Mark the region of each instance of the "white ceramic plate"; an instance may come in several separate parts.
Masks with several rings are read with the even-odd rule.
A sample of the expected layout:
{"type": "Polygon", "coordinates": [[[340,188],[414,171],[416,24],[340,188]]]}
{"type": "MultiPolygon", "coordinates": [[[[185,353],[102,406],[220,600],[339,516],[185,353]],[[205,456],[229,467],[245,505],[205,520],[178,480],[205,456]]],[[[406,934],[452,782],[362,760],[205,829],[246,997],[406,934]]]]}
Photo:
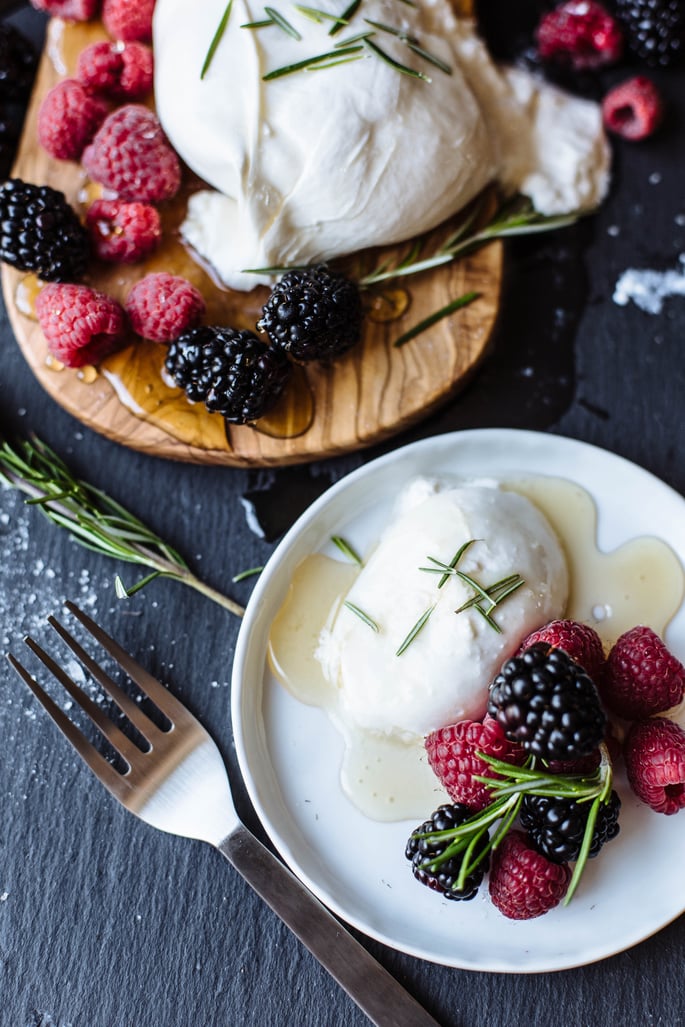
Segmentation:
{"type": "MultiPolygon", "coordinates": [[[[448,902],[415,881],[404,855],[405,840],[416,822],[378,823],[365,818],[343,795],[338,778],[343,742],[323,712],[295,701],[274,679],[266,661],[269,627],[283,600],[294,569],[304,557],[319,550],[331,552],[330,537],[343,534],[361,550],[376,537],[400,488],[413,476],[424,474],[454,477],[548,475],[575,480],[593,496],[598,508],[598,545],[609,550],[638,535],[656,535],[668,542],[685,566],[685,501],[665,484],[629,462],[586,444],[550,435],[508,430],[473,430],[415,443],[368,464],[331,487],[297,522],[274,552],[252,595],[239,636],[234,663],[232,704],[237,752],[250,797],[270,837],[289,866],[318,897],[346,921],[375,939],[415,956],[459,968],[523,973],[564,969],[605,958],[648,937],[685,911],[685,876],[675,853],[685,852],[685,813],[669,817],[654,813],[634,798],[618,776],[617,785],[623,800],[620,836],[589,864],[573,901],[536,920],[509,922],[490,903],[485,885],[472,902],[448,902]]],[[[680,659],[685,659],[685,607],[668,627],[667,640],[680,659]]]]}

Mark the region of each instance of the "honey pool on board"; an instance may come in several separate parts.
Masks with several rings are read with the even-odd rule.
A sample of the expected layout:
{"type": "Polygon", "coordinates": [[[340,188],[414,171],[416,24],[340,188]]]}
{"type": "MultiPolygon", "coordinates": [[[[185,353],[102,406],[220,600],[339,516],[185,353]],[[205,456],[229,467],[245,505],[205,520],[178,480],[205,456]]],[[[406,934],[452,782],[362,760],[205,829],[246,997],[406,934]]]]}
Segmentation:
{"type": "MultiPolygon", "coordinates": [[[[272,625],[268,649],[269,662],[276,677],[298,701],[323,708],[346,742],[340,778],[343,792],[369,818],[384,821],[424,818],[426,811],[449,799],[427,763],[422,736],[408,742],[363,730],[342,715],[337,686],[326,679],[315,654],[322,629],[331,626],[359,568],[317,553],[305,558],[296,569],[287,596],[272,625]]],[[[661,636],[682,603],[685,585],[683,569],[673,550],[657,537],[638,537],[607,553],[597,548],[597,511],[592,497],[580,485],[559,478],[528,477],[501,483],[502,487],[525,495],[542,511],[559,537],[566,555],[570,579],[570,591],[566,616],[593,625],[607,648],[625,631],[638,624],[648,625],[661,636]]]]}

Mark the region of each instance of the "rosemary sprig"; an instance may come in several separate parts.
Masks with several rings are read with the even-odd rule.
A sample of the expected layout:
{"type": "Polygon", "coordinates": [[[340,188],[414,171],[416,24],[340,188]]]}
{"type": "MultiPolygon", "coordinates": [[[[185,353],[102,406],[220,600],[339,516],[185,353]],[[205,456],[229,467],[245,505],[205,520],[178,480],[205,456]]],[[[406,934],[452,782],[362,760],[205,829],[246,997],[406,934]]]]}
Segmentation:
{"type": "Polygon", "coordinates": [[[441,573],[441,578],[437,588],[442,588],[450,577],[456,577],[473,590],[474,594],[454,612],[458,614],[468,609],[474,608],[498,634],[502,630],[491,615],[496,607],[525,583],[520,574],[514,573],[503,578],[489,586],[483,586],[471,576],[458,569],[458,564],[466,551],[477,539],[471,539],[463,544],[449,563],[445,563],[437,558],[428,555],[427,560],[435,566],[429,567],[420,567],[419,570],[430,573],[441,573]],[[485,607],[480,604],[485,603],[485,607]]]}
{"type": "Polygon", "coordinates": [[[215,33],[210,43],[200,74],[200,80],[204,79],[206,73],[209,67],[227,26],[230,16],[233,0],[229,0],[215,33]]]}
{"type": "Polygon", "coordinates": [[[465,237],[458,233],[450,239],[431,255],[422,259],[401,261],[393,267],[381,266],[369,272],[360,278],[358,283],[363,289],[386,281],[415,274],[447,264],[493,240],[554,230],[574,224],[583,214],[579,213],[555,216],[547,216],[538,213],[526,197],[518,197],[499,208],[486,226],[465,237]]]}
{"type": "Polygon", "coordinates": [[[105,492],[78,478],[49,446],[35,436],[14,447],[4,440],[0,445],[0,480],[29,496],[27,504],[37,506],[51,522],[66,529],[74,539],[86,548],[104,555],[149,568],[151,572],[128,589],[119,578],[114,582],[118,597],[130,596],[158,577],[170,578],[190,586],[237,616],[243,616],[243,607],[204,583],[193,574],[180,554],[134,515],[105,492]]]}
{"type": "Polygon", "coordinates": [[[431,615],[437,604],[433,604],[425,611],[411,629],[398,648],[395,654],[398,657],[402,655],[424,627],[431,615]]]}
{"type": "Polygon", "coordinates": [[[435,66],[447,74],[451,75],[452,71],[451,67],[439,58],[420,46],[416,38],[409,35],[406,31],[390,25],[367,18],[365,22],[374,28],[393,36],[402,42],[414,53],[435,66]]]}
{"type": "Polygon", "coordinates": [[[271,20],[276,25],[293,38],[301,41],[302,37],[298,30],[277,10],[269,6],[265,6],[264,10],[271,20]]]}
{"type": "Polygon", "coordinates": [[[331,537],[331,541],[349,561],[360,567],[364,564],[361,558],[352,546],[342,537],[337,535],[331,537]]]}
{"type": "Polygon", "coordinates": [[[402,347],[408,342],[439,321],[479,299],[482,294],[475,291],[471,291],[457,298],[428,316],[406,331],[395,340],[393,344],[396,348],[402,347]]]}
{"type": "Polygon", "coordinates": [[[295,9],[306,17],[320,25],[323,21],[331,21],[338,25],[342,20],[344,24],[348,23],[339,16],[334,15],[321,9],[299,4],[295,4],[295,9]]]}
{"type": "Polygon", "coordinates": [[[400,73],[430,83],[431,79],[423,73],[404,64],[394,58],[379,46],[368,36],[364,41],[365,46],[386,63],[400,73]]]}
{"type": "Polygon", "coordinates": [[[248,568],[234,575],[231,579],[233,583],[238,583],[251,577],[259,575],[264,570],[264,566],[255,566],[257,567],[248,568]]]}
{"type": "Polygon", "coordinates": [[[477,756],[487,764],[498,777],[474,775],[474,779],[488,786],[493,796],[491,803],[455,828],[437,832],[415,833],[414,838],[448,842],[439,856],[424,862],[423,867],[433,872],[459,852],[464,854],[459,876],[453,886],[455,892],[463,888],[465,879],[484,858],[498,847],[515,822],[524,795],[547,795],[591,803],[580,850],[564,901],[564,906],[570,902],[577,888],[587,862],[597,817],[601,805],[609,802],[612,790],[613,772],[610,758],[605,743],[600,743],[601,763],[592,775],[558,775],[532,766],[532,756],[522,768],[479,752],[477,756]],[[488,842],[474,859],[473,854],[481,837],[493,824],[499,824],[488,842]]]}
{"type": "Polygon", "coordinates": [[[354,54],[358,53],[364,48],[360,45],[354,45],[343,48],[335,49],[319,55],[301,60],[288,65],[283,66],[265,74],[262,81],[269,81],[303,70],[313,70],[318,64],[354,54]]]}
{"type": "Polygon", "coordinates": [[[350,22],[361,5],[362,0],[352,0],[352,2],[348,5],[332,27],[329,32],[329,36],[335,35],[346,25],[350,22]]]}
{"type": "Polygon", "coordinates": [[[346,599],[342,605],[353,613],[375,632],[378,633],[380,629],[377,623],[372,618],[356,605],[346,599]]]}

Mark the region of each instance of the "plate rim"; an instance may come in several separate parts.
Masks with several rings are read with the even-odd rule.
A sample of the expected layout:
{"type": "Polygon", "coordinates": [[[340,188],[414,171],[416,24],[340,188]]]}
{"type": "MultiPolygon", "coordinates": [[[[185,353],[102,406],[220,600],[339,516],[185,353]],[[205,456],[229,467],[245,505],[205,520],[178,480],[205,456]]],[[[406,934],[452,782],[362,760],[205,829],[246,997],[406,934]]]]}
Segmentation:
{"type": "Polygon", "coordinates": [[[231,707],[235,747],[241,772],[250,800],[273,844],[292,870],[318,898],[344,920],[368,936],[397,951],[444,966],[483,972],[522,973],[557,972],[591,964],[625,951],[652,936],[680,917],[685,911],[685,901],[668,916],[624,934],[621,942],[575,958],[515,966],[494,958],[487,966],[478,961],[461,958],[453,960],[394,941],[372,924],[350,914],[328,891],[297,864],[287,840],[274,830],[271,818],[264,810],[252,772],[243,729],[243,670],[248,654],[252,634],[272,579],[295,541],[314,523],[328,506],[335,504],[338,496],[361,480],[427,450],[440,454],[453,446],[466,445],[475,441],[515,443],[516,439],[530,447],[536,444],[584,453],[592,453],[596,458],[607,459],[670,494],[673,501],[685,505],[685,498],[666,482],[637,463],[607,449],[585,441],[556,433],[513,428],[475,428],[460,430],[422,439],[394,449],[363,464],[334,483],[300,515],[278,544],[262,572],[248,603],[236,644],[232,676],[231,707]]]}

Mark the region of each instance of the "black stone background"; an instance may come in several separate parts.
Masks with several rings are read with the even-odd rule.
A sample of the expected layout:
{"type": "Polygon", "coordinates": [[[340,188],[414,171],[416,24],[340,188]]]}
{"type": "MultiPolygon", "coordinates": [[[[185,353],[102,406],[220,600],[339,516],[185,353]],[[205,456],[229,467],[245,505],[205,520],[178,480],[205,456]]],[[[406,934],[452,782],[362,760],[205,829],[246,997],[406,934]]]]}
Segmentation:
{"type": "MultiPolygon", "coordinates": [[[[539,429],[587,440],[635,461],[685,492],[681,421],[685,379],[685,299],[670,299],[657,317],[611,301],[616,278],[627,267],[675,268],[685,248],[684,138],[685,76],[682,69],[657,75],[669,100],[669,120],[656,138],[638,145],[616,144],[613,192],[598,215],[563,233],[508,245],[503,302],[491,354],[470,387],[443,412],[383,447],[304,468],[250,471],[179,465],[139,455],[88,431],[45,396],[21,356],[3,311],[0,323],[0,431],[25,435],[31,430],[50,443],[77,471],[129,505],[182,551],[207,581],[246,602],[251,584],[231,585],[233,573],[266,561],[278,537],[303,507],[341,475],[395,445],[462,427],[503,426],[539,429]]],[[[293,937],[209,847],[157,833],[124,812],[100,790],[3,661],[0,665],[0,1025],[6,1027],[207,1027],[273,1024],[285,1027],[361,1026],[367,1020],[293,937]]],[[[231,737],[228,681],[239,622],[219,607],[172,582],[157,582],[125,604],[113,598],[113,572],[134,581],[134,572],[78,547],[8,490],[0,490],[0,648],[22,654],[21,637],[29,630],[52,644],[43,619],[67,597],[81,602],[183,699],[214,734],[230,767],[242,817],[260,831],[241,787],[231,737]]],[[[534,1025],[562,1027],[675,1027],[685,1022],[682,968],[685,951],[685,920],[681,917],[650,940],[596,965],[559,973],[522,976],[464,972],[419,961],[364,938],[365,945],[447,1027],[534,1025]]],[[[12,20],[39,41],[43,16],[23,9],[12,20]]],[[[639,916],[641,878],[635,877],[635,909],[639,916]]],[[[644,875],[650,874],[649,841],[646,837],[644,875]]],[[[360,837],[360,874],[367,857],[360,837]]]]}

